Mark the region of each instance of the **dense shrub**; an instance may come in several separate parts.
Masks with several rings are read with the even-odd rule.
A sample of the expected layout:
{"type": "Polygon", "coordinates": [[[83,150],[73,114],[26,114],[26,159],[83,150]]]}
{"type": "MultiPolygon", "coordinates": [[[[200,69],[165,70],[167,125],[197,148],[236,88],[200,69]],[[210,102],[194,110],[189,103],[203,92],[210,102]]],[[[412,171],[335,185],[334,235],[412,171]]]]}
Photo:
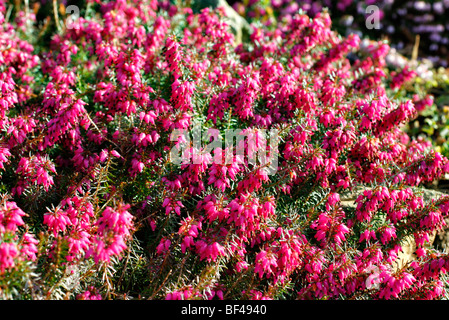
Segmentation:
{"type": "Polygon", "coordinates": [[[0,173],[0,293],[3,299],[122,299],[131,298],[178,299],[437,299],[446,296],[445,274],[449,266],[448,256],[424,245],[430,236],[443,225],[449,210],[449,196],[424,202],[419,187],[449,171],[449,161],[422,139],[410,139],[400,128],[418,114],[413,102],[398,94],[414,74],[407,67],[393,74],[385,67],[389,46],[381,41],[362,45],[358,36],[342,37],[332,31],[329,14],[319,13],[312,19],[303,14],[294,16],[290,23],[268,28],[254,28],[248,43],[236,45],[221,10],[205,9],[195,15],[189,7],[154,1],[127,1],[89,1],[74,28],[68,28],[63,15],[53,30],[49,44],[40,38],[46,31],[28,8],[15,7],[16,17],[5,21],[7,4],[0,2],[0,89],[0,173]],[[211,153],[201,153],[201,146],[184,144],[193,128],[213,128],[214,138],[203,137],[204,146],[229,129],[240,130],[249,137],[232,149],[223,147],[211,153]],[[278,156],[277,168],[272,160],[272,172],[264,163],[251,161],[249,154],[230,163],[218,162],[224,151],[263,150],[278,156]],[[417,242],[417,259],[398,268],[396,255],[410,236],[417,242]],[[263,143],[263,130],[277,130],[280,141],[276,149],[263,143]],[[174,164],[173,151],[182,146],[193,162],[174,164]],[[362,188],[353,206],[343,206],[341,198],[362,188]],[[185,134],[174,141],[172,132],[185,129],[185,134]]]}

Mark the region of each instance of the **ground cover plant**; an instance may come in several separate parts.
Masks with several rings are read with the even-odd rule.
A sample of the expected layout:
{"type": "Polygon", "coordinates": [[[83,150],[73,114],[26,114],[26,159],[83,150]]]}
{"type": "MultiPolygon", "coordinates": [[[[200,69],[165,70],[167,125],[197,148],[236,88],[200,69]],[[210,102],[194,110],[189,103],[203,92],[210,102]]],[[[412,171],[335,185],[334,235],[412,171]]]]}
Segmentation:
{"type": "Polygon", "coordinates": [[[390,45],[378,40],[364,46],[357,34],[343,37],[333,31],[331,19],[325,11],[311,17],[299,12],[290,23],[267,27],[254,24],[247,42],[237,44],[222,9],[205,9],[194,13],[187,2],[119,1],[88,1],[80,7],[80,19],[71,19],[59,2],[45,3],[53,9],[51,17],[38,19],[40,6],[0,1],[0,296],[4,299],[439,299],[447,297],[446,272],[449,268],[449,256],[426,245],[435,231],[443,227],[449,211],[449,196],[424,201],[421,188],[449,171],[448,159],[432,149],[430,141],[410,138],[401,128],[416,117],[418,103],[400,94],[415,73],[408,67],[392,72],[385,65],[390,45]],[[201,149],[233,129],[248,137],[235,147],[223,145],[208,153],[201,149]],[[399,265],[396,256],[410,237],[417,243],[416,259],[399,265]],[[199,145],[187,143],[194,128],[211,129],[199,145]],[[249,152],[267,150],[272,163],[252,161],[249,152]],[[227,151],[236,152],[241,149],[247,153],[229,163],[222,161],[227,151]],[[278,133],[278,145],[267,144],[263,133],[271,130],[278,133]],[[344,206],[341,198],[356,192],[354,206],[344,206]],[[172,160],[178,150],[189,160],[178,164],[172,160]],[[175,130],[185,133],[173,138],[175,130]]]}

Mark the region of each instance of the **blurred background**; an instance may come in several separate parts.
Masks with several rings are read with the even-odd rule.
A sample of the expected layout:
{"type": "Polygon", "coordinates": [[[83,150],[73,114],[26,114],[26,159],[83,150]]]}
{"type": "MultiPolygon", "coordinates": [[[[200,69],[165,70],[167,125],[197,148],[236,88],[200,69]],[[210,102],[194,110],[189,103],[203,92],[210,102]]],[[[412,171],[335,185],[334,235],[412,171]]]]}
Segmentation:
{"type": "Polygon", "coordinates": [[[376,39],[388,39],[392,47],[406,55],[411,55],[416,42],[419,41],[418,52],[419,57],[428,59],[436,66],[448,67],[449,59],[448,51],[449,37],[449,0],[431,1],[382,0],[378,1],[368,0],[343,0],[337,1],[323,0],[230,0],[227,2],[241,15],[245,17],[248,21],[257,20],[268,22],[273,19],[284,19],[288,20],[301,9],[312,17],[325,8],[329,10],[333,22],[334,28],[344,35],[351,33],[358,33],[361,37],[366,36],[376,39]],[[373,14],[378,14],[379,24],[378,28],[367,29],[366,20],[373,14]],[[379,9],[378,13],[366,9],[374,5],[379,9]]]}

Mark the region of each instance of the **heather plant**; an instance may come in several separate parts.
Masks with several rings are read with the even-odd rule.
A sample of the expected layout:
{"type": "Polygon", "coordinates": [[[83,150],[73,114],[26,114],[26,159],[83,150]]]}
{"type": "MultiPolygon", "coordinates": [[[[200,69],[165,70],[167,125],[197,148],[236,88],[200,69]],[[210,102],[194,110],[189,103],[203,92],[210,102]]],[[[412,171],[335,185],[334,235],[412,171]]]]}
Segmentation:
{"type": "Polygon", "coordinates": [[[413,73],[408,67],[393,75],[385,65],[390,46],[382,41],[363,46],[357,35],[342,37],[332,30],[330,15],[322,11],[312,18],[304,14],[295,14],[290,22],[266,28],[254,25],[248,42],[236,44],[223,11],[206,8],[195,14],[186,3],[120,0],[116,1],[89,1],[71,29],[55,7],[54,29],[38,24],[26,2],[8,13],[9,2],[0,1],[0,128],[0,297],[7,299],[441,299],[447,295],[445,278],[449,265],[448,255],[426,245],[435,231],[444,227],[449,208],[449,196],[425,202],[420,188],[449,172],[448,159],[432,149],[428,140],[410,138],[401,128],[417,116],[414,102],[398,94],[409,82],[413,73]],[[244,133],[244,140],[206,152],[201,148],[231,129],[244,133]],[[172,139],[176,129],[188,135],[196,128],[213,129],[201,144],[180,148],[188,137],[172,139]],[[279,156],[274,174],[267,174],[266,167],[274,164],[251,161],[248,153],[262,150],[279,156]],[[415,239],[417,258],[398,267],[398,254],[409,237],[415,239]],[[277,130],[279,141],[275,148],[263,142],[262,131],[277,130]],[[170,157],[178,147],[189,161],[177,163],[170,157]],[[354,206],[345,206],[341,198],[356,192],[354,206]],[[242,148],[246,154],[235,154],[234,161],[219,161],[242,148]],[[39,31],[52,33],[47,44],[39,36],[39,31]]]}

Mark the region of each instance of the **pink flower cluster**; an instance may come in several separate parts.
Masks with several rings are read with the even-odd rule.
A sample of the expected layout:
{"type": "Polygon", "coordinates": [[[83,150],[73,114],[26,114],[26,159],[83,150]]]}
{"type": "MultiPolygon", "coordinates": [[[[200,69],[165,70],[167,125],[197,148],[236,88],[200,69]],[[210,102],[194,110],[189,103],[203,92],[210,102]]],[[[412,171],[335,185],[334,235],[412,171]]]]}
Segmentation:
{"type": "Polygon", "coordinates": [[[0,276],[4,277],[6,272],[16,269],[23,263],[30,261],[36,261],[37,257],[38,249],[37,250],[38,241],[32,234],[22,229],[25,225],[23,218],[26,214],[19,208],[15,202],[9,201],[3,197],[0,200],[0,276]]]}
{"type": "Polygon", "coordinates": [[[22,262],[32,264],[43,277],[39,285],[51,291],[55,282],[46,271],[78,266],[84,282],[70,296],[81,299],[109,298],[114,290],[142,290],[142,296],[164,299],[275,299],[281,297],[305,299],[364,298],[368,299],[439,298],[445,293],[442,282],[448,260],[447,255],[425,246],[432,234],[444,227],[449,208],[447,196],[427,203],[415,188],[449,174],[449,160],[431,149],[428,141],[410,139],[401,127],[417,115],[417,101],[396,99],[394,95],[413,75],[411,68],[391,75],[384,61],[390,47],[382,42],[362,43],[357,36],[342,37],[333,32],[330,16],[324,11],[311,18],[304,14],[295,14],[290,23],[278,23],[269,27],[252,25],[249,40],[238,44],[220,9],[194,13],[191,9],[172,5],[167,1],[113,1],[87,1],[97,10],[94,15],[80,18],[76,27],[52,36],[47,48],[38,48],[39,56],[33,55],[33,46],[0,14],[0,84],[0,141],[0,191],[13,198],[0,201],[0,273],[7,274],[22,262]],[[211,154],[191,142],[183,151],[192,161],[175,165],[169,157],[188,137],[171,140],[173,130],[213,127],[207,143],[227,129],[238,129],[248,137],[235,146],[223,146],[211,154]],[[258,129],[277,129],[280,139],[278,150],[267,150],[279,155],[277,172],[269,176],[262,164],[249,159],[262,148],[264,138],[258,129]],[[393,269],[399,252],[408,236],[415,237],[418,259],[399,270],[393,269]],[[342,197],[363,187],[353,207],[343,205],[342,197]],[[230,151],[237,154],[232,163],[216,162],[230,151]],[[372,279],[374,269],[378,287],[367,286],[367,279],[372,279]],[[133,281],[135,273],[144,277],[127,286],[122,281],[133,281]],[[131,263],[142,269],[128,273],[131,263]],[[122,268],[112,277],[109,267],[122,268]],[[39,233],[39,242],[28,230],[39,233]],[[101,286],[91,284],[103,278],[101,286]]]}

